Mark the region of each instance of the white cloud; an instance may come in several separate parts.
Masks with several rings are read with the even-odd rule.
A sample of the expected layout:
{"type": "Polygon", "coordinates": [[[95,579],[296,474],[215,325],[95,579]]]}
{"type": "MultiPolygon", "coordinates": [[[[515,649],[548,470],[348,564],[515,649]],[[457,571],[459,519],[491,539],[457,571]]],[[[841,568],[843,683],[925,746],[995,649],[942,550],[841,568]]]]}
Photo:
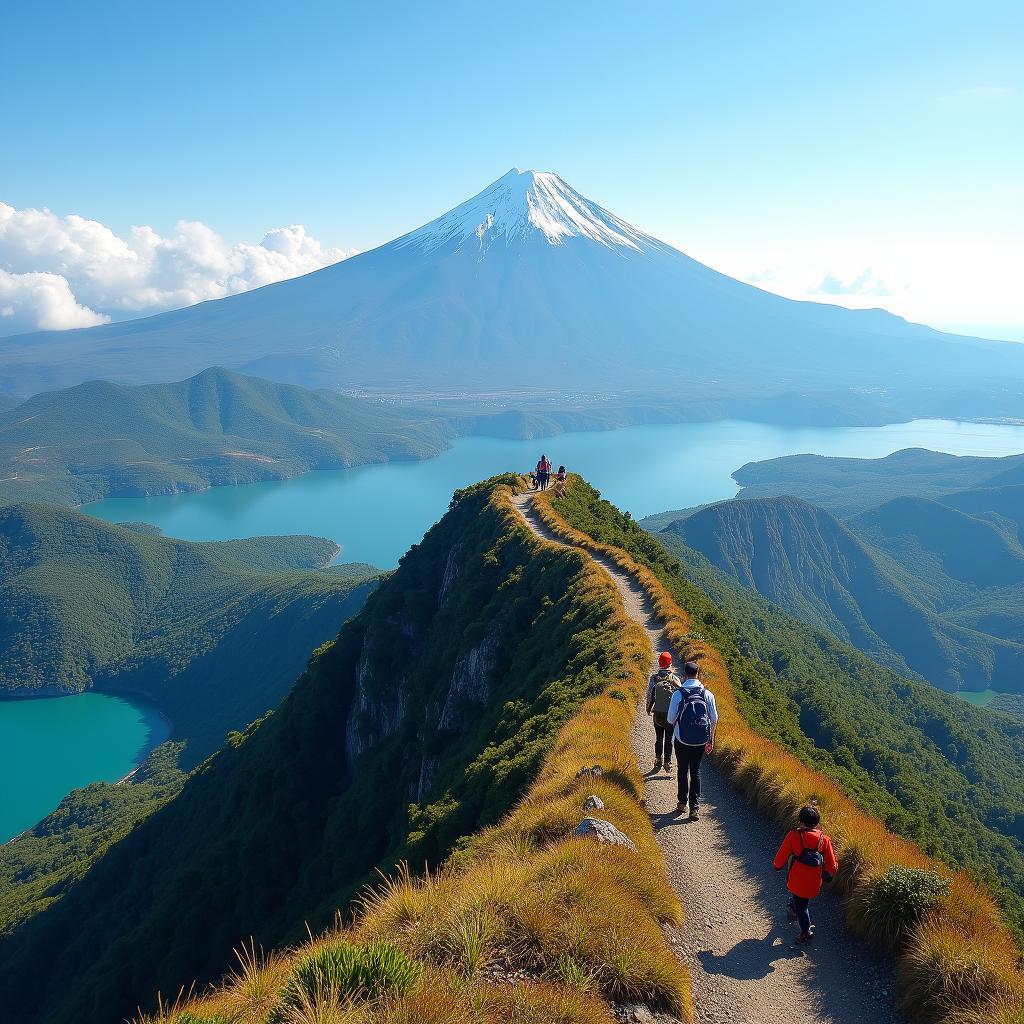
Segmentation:
{"type": "Polygon", "coordinates": [[[876,275],[871,268],[865,268],[852,277],[843,278],[830,271],[826,273],[817,287],[812,290],[810,294],[831,296],[844,295],[859,295],[890,296],[892,293],[883,280],[876,275]]]}
{"type": "Polygon", "coordinates": [[[235,293],[313,271],[352,255],[353,251],[324,247],[300,225],[272,229],[258,244],[246,242],[230,244],[207,225],[192,221],[179,221],[172,236],[162,236],[148,226],[133,227],[128,238],[119,236],[102,223],[75,215],[60,216],[48,210],[17,209],[0,202],[0,269],[7,277],[5,306],[10,312],[0,316],[0,334],[104,322],[112,313],[117,319],[185,306],[235,293]]]}
{"type": "Polygon", "coordinates": [[[50,273],[11,274],[0,269],[0,336],[21,333],[38,329],[57,330],[93,326],[107,322],[110,318],[77,303],[66,278],[50,273]]]}

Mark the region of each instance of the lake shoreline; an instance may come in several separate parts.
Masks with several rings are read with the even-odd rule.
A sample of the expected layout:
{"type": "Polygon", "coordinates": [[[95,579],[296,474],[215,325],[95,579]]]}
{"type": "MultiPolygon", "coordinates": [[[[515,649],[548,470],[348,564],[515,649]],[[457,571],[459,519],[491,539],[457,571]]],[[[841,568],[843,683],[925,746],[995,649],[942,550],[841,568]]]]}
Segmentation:
{"type": "MultiPolygon", "coordinates": [[[[794,425],[763,420],[746,420],[740,417],[722,416],[695,419],[661,415],[652,417],[647,409],[633,408],[609,410],[583,408],[569,411],[525,410],[512,409],[507,412],[544,421],[553,429],[514,434],[468,429],[477,421],[490,414],[496,417],[501,413],[456,415],[446,417],[453,430],[443,447],[427,455],[324,464],[291,471],[272,472],[260,480],[211,482],[203,486],[184,486],[161,490],[153,489],[110,490],[98,497],[70,506],[86,514],[90,505],[113,499],[139,499],[200,494],[222,487],[239,487],[299,479],[317,472],[331,472],[391,464],[430,462],[442,456],[460,440],[470,438],[484,438],[499,441],[538,441],[549,440],[569,434],[590,433],[607,433],[643,426],[674,426],[739,422],[783,427],[794,426],[810,429],[876,429],[914,422],[914,418],[883,423],[867,423],[861,422],[794,425]],[[594,422],[578,428],[558,421],[559,416],[569,420],[575,417],[599,416],[603,413],[621,418],[594,422]],[[463,429],[456,428],[455,423],[463,420],[463,429]]],[[[999,425],[999,421],[979,419],[951,421],[956,422],[999,425]]]]}
{"type": "Polygon", "coordinates": [[[93,688],[84,691],[43,696],[9,695],[0,696],[0,710],[20,708],[16,714],[0,714],[0,733],[8,737],[2,746],[10,763],[8,777],[20,776],[33,781],[31,787],[22,783],[17,802],[12,798],[0,823],[0,834],[7,834],[4,845],[27,833],[56,810],[70,793],[98,782],[116,785],[139,769],[154,750],[170,737],[174,723],[148,695],[93,688]],[[66,703],[78,698],[78,705],[66,703]]]}

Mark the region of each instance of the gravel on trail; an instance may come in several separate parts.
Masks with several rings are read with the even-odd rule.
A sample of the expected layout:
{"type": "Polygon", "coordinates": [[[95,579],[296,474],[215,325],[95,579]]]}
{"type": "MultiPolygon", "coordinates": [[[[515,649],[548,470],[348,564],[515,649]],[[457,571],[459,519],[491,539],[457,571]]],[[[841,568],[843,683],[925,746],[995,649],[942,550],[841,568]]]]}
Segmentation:
{"type": "MultiPolygon", "coordinates": [[[[811,947],[796,946],[797,926],[787,922],[784,872],[774,872],[771,862],[782,836],[750,807],[706,760],[702,770],[701,816],[696,823],[676,814],[676,778],[666,772],[654,773],[653,728],[641,702],[633,727],[633,747],[645,777],[646,807],[665,856],[669,877],[681,899],[686,919],[681,929],[668,928],[669,939],[690,969],[696,1020],[710,1024],[903,1024],[904,1019],[897,1011],[894,969],[846,931],[839,902],[826,891],[810,905],[817,933],[811,947]]],[[[618,587],[627,614],[646,629],[652,645],[652,672],[655,652],[668,649],[663,629],[638,581],[607,559],[591,553],[593,560],[608,572],[618,587]]],[[[514,499],[529,528],[542,539],[563,545],[532,510],[532,492],[525,492],[514,499]]]]}

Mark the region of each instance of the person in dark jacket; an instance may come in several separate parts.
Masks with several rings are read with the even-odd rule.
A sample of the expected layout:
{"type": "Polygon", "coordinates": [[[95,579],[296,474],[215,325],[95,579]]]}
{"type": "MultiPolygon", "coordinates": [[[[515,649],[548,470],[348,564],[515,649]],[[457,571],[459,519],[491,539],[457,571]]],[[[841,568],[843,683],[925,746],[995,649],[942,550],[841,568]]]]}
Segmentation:
{"type": "Polygon", "coordinates": [[[650,676],[646,696],[646,705],[647,713],[652,716],[655,732],[655,771],[660,771],[664,765],[664,771],[672,772],[672,727],[668,720],[668,712],[672,697],[681,684],[680,680],[672,669],[672,655],[668,652],[661,652],[658,659],[659,670],[650,676]]]}
{"type": "Polygon", "coordinates": [[[839,867],[831,839],[820,827],[820,813],[814,803],[803,807],[799,813],[799,826],[787,833],[772,863],[777,871],[788,865],[787,888],[790,893],[788,908],[790,919],[799,921],[801,932],[796,941],[802,944],[811,943],[813,936],[809,907],[810,901],[819,895],[823,880],[831,881],[839,867]]]}

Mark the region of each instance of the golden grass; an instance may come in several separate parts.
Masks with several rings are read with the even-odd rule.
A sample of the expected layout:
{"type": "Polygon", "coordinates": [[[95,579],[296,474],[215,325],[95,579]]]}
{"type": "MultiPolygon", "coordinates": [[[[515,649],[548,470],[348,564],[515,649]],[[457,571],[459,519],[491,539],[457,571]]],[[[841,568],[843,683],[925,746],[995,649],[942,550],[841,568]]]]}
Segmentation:
{"type": "MultiPolygon", "coordinates": [[[[366,891],[357,903],[355,923],[318,937],[285,958],[264,960],[251,950],[218,990],[196,1003],[196,1012],[222,1013],[227,1021],[265,1024],[293,966],[318,945],[340,939],[358,944],[384,939],[424,966],[420,980],[403,997],[371,1003],[354,1000],[339,1005],[332,993],[318,993],[292,1012],[300,1016],[292,1024],[456,1024],[612,1024],[608,1000],[640,1002],[692,1022],[689,975],[668,943],[660,926],[682,922],[682,908],[667,878],[663,857],[640,799],[644,787],[630,742],[634,711],[646,685],[650,651],[645,632],[624,613],[612,580],[581,553],[569,553],[578,559],[583,581],[578,596],[604,605],[621,636],[620,670],[607,680],[606,692],[585,701],[561,728],[530,789],[502,821],[475,836],[441,868],[415,877],[404,864],[366,891]],[[632,839],[637,850],[606,846],[574,836],[588,794],[598,794],[606,806],[600,814],[632,839]],[[577,777],[580,767],[600,765],[604,775],[577,777]]],[[[532,546],[543,545],[523,525],[508,487],[497,487],[491,499],[506,524],[532,546]]]]}
{"type": "MultiPolygon", "coordinates": [[[[694,631],[692,621],[653,574],[620,549],[598,543],[565,522],[554,509],[550,493],[534,499],[534,507],[547,527],[559,538],[583,550],[605,556],[638,579],[666,627],[668,639],[680,657],[700,662],[703,676],[715,692],[720,718],[714,757],[716,765],[761,813],[786,828],[794,821],[796,809],[813,798],[818,801],[840,855],[841,869],[834,886],[846,897],[847,925],[858,935],[879,940],[868,916],[869,901],[863,897],[871,880],[895,865],[920,869],[938,868],[917,846],[890,833],[880,821],[864,813],[833,781],[805,765],[789,752],[754,731],[739,712],[727,669],[719,653],[694,631]]],[[[951,881],[951,890],[903,948],[889,950],[898,955],[903,1008],[915,1019],[953,1024],[972,1024],[976,1021],[1023,1024],[1024,980],[1019,970],[1020,954],[989,893],[965,874],[937,869],[951,881]]]]}

